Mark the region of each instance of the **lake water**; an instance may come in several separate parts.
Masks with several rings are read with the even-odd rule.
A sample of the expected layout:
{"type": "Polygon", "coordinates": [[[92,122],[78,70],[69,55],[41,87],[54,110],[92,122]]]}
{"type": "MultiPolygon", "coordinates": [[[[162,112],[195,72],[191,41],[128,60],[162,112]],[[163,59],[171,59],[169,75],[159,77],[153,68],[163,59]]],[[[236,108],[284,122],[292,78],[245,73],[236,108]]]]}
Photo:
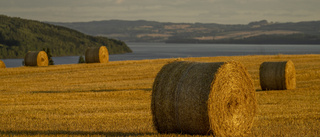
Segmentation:
{"type": "MultiPolygon", "coordinates": [[[[320,45],[278,45],[240,44],[181,44],[151,43],[126,43],[133,51],[133,53],[110,55],[109,58],[110,61],[133,60],[151,59],[166,58],[191,57],[200,57],[211,56],[209,57],[218,56],[227,56],[250,55],[265,55],[288,54],[320,54],[320,45]]],[[[55,65],[64,64],[75,64],[78,62],[79,56],[67,56],[65,57],[53,57],[55,65]]],[[[7,67],[17,67],[22,66],[23,59],[2,59],[7,67]]]]}

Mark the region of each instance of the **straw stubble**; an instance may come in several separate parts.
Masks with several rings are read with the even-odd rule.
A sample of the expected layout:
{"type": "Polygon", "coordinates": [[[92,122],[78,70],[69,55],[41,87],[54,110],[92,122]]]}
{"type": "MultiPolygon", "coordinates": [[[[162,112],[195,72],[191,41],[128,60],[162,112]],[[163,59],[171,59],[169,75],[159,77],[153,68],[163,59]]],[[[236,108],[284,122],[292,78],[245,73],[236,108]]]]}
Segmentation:
{"type": "Polygon", "coordinates": [[[199,134],[213,134],[219,136],[240,136],[248,134],[250,131],[253,120],[256,110],[256,104],[254,87],[251,79],[247,71],[240,63],[234,62],[204,63],[196,62],[175,61],[164,66],[157,75],[153,87],[151,108],[152,110],[154,126],[159,133],[176,133],[199,134]]]}

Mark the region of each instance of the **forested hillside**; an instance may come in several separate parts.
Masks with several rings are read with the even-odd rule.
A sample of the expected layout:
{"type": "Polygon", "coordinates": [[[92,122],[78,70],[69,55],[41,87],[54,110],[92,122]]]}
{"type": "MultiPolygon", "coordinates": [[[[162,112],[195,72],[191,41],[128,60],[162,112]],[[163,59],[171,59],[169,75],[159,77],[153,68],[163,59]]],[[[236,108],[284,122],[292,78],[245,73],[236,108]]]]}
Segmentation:
{"type": "Polygon", "coordinates": [[[28,51],[36,51],[41,50],[44,48],[50,48],[53,56],[63,56],[80,55],[84,55],[85,51],[88,47],[105,45],[108,49],[110,54],[115,54],[132,52],[130,48],[123,42],[115,39],[111,39],[104,37],[98,37],[90,36],[68,28],[63,27],[31,20],[16,18],[9,17],[4,15],[0,15],[0,58],[23,58],[28,51]]]}

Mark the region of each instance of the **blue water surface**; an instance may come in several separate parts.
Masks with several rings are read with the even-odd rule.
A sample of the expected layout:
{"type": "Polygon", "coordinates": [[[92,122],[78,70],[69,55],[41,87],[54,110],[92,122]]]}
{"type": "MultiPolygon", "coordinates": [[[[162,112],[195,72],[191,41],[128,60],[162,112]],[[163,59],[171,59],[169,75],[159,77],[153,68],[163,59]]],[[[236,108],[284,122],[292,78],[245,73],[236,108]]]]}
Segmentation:
{"type": "MultiPolygon", "coordinates": [[[[166,58],[193,57],[202,57],[225,56],[251,55],[265,55],[288,54],[320,54],[320,45],[277,45],[255,44],[181,44],[151,43],[126,43],[133,51],[133,53],[110,55],[109,58],[110,61],[135,60],[152,59],[166,58]]],[[[64,64],[74,64],[78,63],[79,56],[65,56],[63,57],[53,57],[55,65],[64,64]]],[[[17,67],[22,66],[23,59],[2,59],[7,67],[17,67]]]]}

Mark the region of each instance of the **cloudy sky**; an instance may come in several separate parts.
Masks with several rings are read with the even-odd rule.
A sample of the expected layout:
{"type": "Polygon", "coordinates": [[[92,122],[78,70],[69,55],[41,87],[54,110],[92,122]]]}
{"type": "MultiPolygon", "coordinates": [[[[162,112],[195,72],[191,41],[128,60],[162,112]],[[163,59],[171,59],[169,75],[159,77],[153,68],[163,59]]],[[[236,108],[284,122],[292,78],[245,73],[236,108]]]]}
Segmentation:
{"type": "Polygon", "coordinates": [[[292,22],[320,20],[320,0],[0,0],[0,14],[28,19],[43,21],[68,22],[89,21],[94,21],[115,19],[128,20],[137,20],[141,19],[145,20],[167,22],[184,22],[193,23],[197,22],[208,23],[235,24],[246,24],[252,21],[257,21],[265,19],[274,22],[292,22]]]}

